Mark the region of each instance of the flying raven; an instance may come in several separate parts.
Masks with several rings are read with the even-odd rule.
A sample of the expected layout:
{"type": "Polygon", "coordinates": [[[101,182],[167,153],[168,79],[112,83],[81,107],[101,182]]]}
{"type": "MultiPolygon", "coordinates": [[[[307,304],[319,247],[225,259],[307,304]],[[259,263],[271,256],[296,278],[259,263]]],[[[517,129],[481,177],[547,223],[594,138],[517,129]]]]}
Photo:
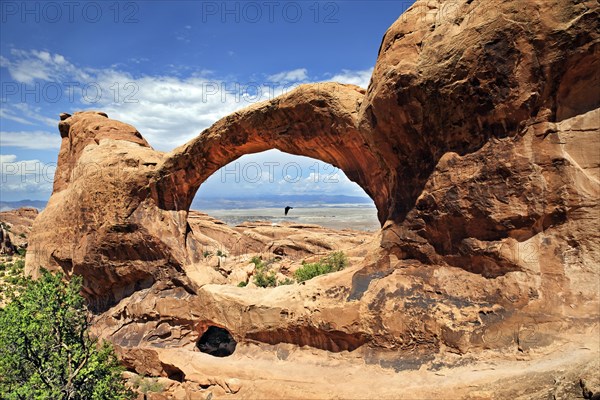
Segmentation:
{"type": "Polygon", "coordinates": [[[293,207],[287,206],[285,208],[285,213],[286,217],[287,215],[289,211],[289,210],[293,209],[293,207]]]}

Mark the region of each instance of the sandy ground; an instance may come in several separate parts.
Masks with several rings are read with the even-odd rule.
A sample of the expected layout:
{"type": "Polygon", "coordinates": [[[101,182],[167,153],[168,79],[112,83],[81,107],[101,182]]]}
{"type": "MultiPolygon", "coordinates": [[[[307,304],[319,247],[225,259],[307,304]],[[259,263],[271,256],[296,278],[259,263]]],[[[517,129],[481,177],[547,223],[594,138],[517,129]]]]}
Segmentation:
{"type": "Polygon", "coordinates": [[[198,352],[172,350],[160,353],[161,361],[186,365],[186,379],[206,384],[237,378],[241,383],[241,390],[235,394],[224,394],[214,390],[216,386],[210,386],[205,390],[214,392],[215,398],[324,399],[556,399],[583,398],[580,379],[585,378],[588,384],[598,383],[600,367],[600,349],[598,337],[598,326],[590,331],[550,347],[526,352],[510,352],[505,354],[490,351],[478,354],[477,358],[447,354],[442,358],[423,364],[419,370],[396,371],[376,365],[367,365],[358,354],[353,358],[352,353],[338,354],[307,348],[295,349],[291,346],[280,345],[276,346],[248,345],[238,348],[234,355],[226,358],[217,358],[198,352]],[[448,365],[439,368],[440,362],[448,365]]]}

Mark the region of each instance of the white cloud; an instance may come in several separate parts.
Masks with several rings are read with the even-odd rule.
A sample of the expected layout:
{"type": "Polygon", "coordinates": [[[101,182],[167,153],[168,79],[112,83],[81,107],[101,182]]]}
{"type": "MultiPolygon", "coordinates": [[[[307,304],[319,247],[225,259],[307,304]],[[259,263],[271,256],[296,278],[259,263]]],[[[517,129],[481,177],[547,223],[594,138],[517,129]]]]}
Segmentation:
{"type": "Polygon", "coordinates": [[[42,114],[43,112],[41,107],[31,106],[26,103],[4,103],[0,109],[0,118],[20,123],[26,125],[35,125],[36,123],[41,123],[48,126],[56,127],[57,121],[42,114]]]}
{"type": "Polygon", "coordinates": [[[108,74],[100,77],[99,84],[108,95],[89,108],[105,110],[111,118],[118,119],[134,125],[151,144],[161,150],[169,150],[188,141],[222,117],[250,104],[235,89],[235,85],[228,85],[221,81],[198,78],[181,79],[173,77],[143,77],[135,80],[126,75],[108,74]],[[111,87],[119,87],[119,93],[107,89],[111,87]],[[229,88],[235,91],[230,93],[229,88]]]}
{"type": "Polygon", "coordinates": [[[13,110],[9,110],[7,107],[11,105],[6,104],[1,108],[0,109],[0,118],[17,122],[26,125],[32,125],[34,124],[30,121],[18,115],[15,115],[13,110]]]}
{"type": "Polygon", "coordinates": [[[16,162],[17,156],[15,155],[4,155],[0,154],[0,163],[4,164],[5,163],[13,163],[15,160],[16,162]]]}
{"type": "Polygon", "coordinates": [[[35,106],[25,103],[19,103],[15,104],[10,104],[16,112],[19,112],[21,116],[25,116],[29,121],[33,121],[41,123],[48,126],[57,127],[57,121],[44,115],[43,116],[43,111],[41,106],[35,106]]]}
{"type": "Polygon", "coordinates": [[[58,133],[51,133],[43,131],[24,131],[12,132],[0,131],[0,147],[9,146],[22,148],[39,150],[48,149],[60,149],[61,138],[58,133]]]}
{"type": "MultiPolygon", "coordinates": [[[[269,99],[290,91],[300,83],[323,81],[324,76],[309,76],[306,67],[269,75],[264,82],[236,82],[229,78],[218,78],[214,72],[175,64],[167,76],[135,76],[121,69],[118,65],[103,70],[76,66],[61,55],[45,51],[12,49],[7,57],[0,56],[0,67],[5,68],[14,82],[22,90],[31,90],[38,83],[42,94],[45,87],[60,87],[61,101],[56,103],[42,96],[34,101],[29,94],[24,100],[20,91],[1,105],[0,116],[3,120],[31,127],[31,130],[12,127],[1,132],[0,145],[30,149],[58,149],[61,137],[56,130],[58,115],[47,115],[48,109],[56,110],[57,106],[64,107],[61,111],[70,113],[83,109],[105,110],[110,117],[134,125],[155,148],[168,151],[192,139],[219,119],[253,103],[269,99]]],[[[347,179],[343,173],[336,174],[322,169],[310,176],[309,172],[316,160],[301,157],[303,173],[299,181],[293,176],[281,185],[277,183],[286,174],[280,170],[270,172],[263,169],[259,185],[265,192],[272,191],[279,194],[324,192],[363,195],[362,189],[347,179]],[[328,174],[340,181],[334,184],[320,179],[328,174]]],[[[52,185],[53,167],[36,160],[20,160],[14,155],[2,155],[2,192],[16,198],[50,196],[52,185]]],[[[328,80],[355,84],[366,88],[373,69],[359,71],[343,70],[339,73],[330,75],[328,80]]],[[[257,160],[277,161],[282,164],[299,160],[283,152],[262,152],[257,160]]],[[[142,63],[148,59],[131,59],[130,63],[142,63]]],[[[231,191],[232,185],[225,184],[226,192],[231,191]]],[[[207,181],[203,186],[217,189],[207,181]]]]}
{"type": "Polygon", "coordinates": [[[70,63],[60,54],[52,54],[46,51],[32,50],[28,51],[16,49],[11,49],[10,53],[13,58],[10,60],[4,57],[0,57],[0,67],[7,68],[10,75],[16,82],[24,84],[33,84],[35,80],[39,80],[56,82],[68,78],[67,80],[74,78],[80,81],[85,81],[89,77],[86,72],[70,63]]]}
{"type": "Polygon", "coordinates": [[[139,58],[131,57],[133,58],[129,58],[128,61],[135,64],[139,64],[144,63],[150,61],[148,58],[144,57],[139,58]]]}
{"type": "Polygon", "coordinates": [[[56,166],[54,163],[44,163],[38,160],[18,160],[16,155],[0,155],[0,180],[2,187],[2,197],[5,198],[19,199],[30,198],[36,199],[49,197],[52,190],[53,183],[56,166]]]}
{"type": "Polygon", "coordinates": [[[281,72],[267,77],[268,81],[281,83],[283,84],[291,82],[297,82],[304,81],[308,79],[308,72],[306,68],[293,69],[295,70],[281,72]]]}
{"type": "Polygon", "coordinates": [[[365,70],[354,71],[348,70],[342,70],[342,72],[335,75],[329,80],[340,83],[353,84],[364,88],[368,87],[373,70],[372,68],[365,70]]]}
{"type": "Polygon", "coordinates": [[[321,168],[336,172],[315,173],[311,172],[308,177],[291,181],[287,179],[282,180],[279,192],[282,194],[341,194],[359,196],[366,195],[359,185],[349,180],[343,172],[325,163],[320,163],[321,168]]]}
{"type": "Polygon", "coordinates": [[[249,105],[276,97],[293,89],[293,84],[250,82],[234,82],[198,76],[183,79],[178,77],[166,76],[151,77],[147,76],[135,79],[129,75],[115,71],[105,71],[98,75],[98,83],[102,90],[103,96],[94,104],[90,104],[90,108],[103,110],[112,118],[121,120],[135,126],[153,146],[161,150],[169,150],[190,140],[221,118],[249,105]]]}
{"type": "Polygon", "coordinates": [[[307,157],[295,156],[276,150],[270,150],[262,152],[243,156],[215,173],[201,186],[196,196],[207,198],[214,197],[241,197],[250,190],[253,195],[268,195],[329,194],[333,195],[342,194],[352,196],[367,196],[361,187],[357,184],[349,180],[342,171],[329,164],[307,157]],[[262,173],[259,181],[257,169],[262,173]]]}
{"type": "MultiPolygon", "coordinates": [[[[270,75],[265,82],[235,82],[230,79],[217,79],[211,71],[200,70],[186,77],[174,76],[136,76],[121,70],[113,68],[100,70],[91,68],[79,68],[59,54],[34,50],[27,51],[12,49],[10,59],[1,57],[0,62],[15,80],[29,87],[34,83],[55,82],[61,84],[63,112],[73,112],[85,108],[105,111],[110,117],[134,125],[150,143],[159,150],[168,151],[192,139],[219,119],[235,111],[257,102],[269,99],[290,91],[301,82],[318,81],[322,80],[309,77],[305,67],[270,75]],[[76,82],[77,85],[66,86],[64,82],[76,82]]],[[[16,101],[7,103],[0,111],[2,118],[31,126],[36,122],[55,127],[58,121],[55,114],[50,118],[42,114],[40,106],[16,101]]],[[[330,80],[367,86],[372,69],[361,71],[344,70],[334,76],[330,80]]]]}

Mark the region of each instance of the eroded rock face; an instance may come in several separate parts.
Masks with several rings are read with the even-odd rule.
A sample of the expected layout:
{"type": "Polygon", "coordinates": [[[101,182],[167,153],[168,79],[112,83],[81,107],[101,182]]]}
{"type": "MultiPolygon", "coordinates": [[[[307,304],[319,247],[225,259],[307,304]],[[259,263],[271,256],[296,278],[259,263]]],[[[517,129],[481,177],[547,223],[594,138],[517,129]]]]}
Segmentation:
{"type": "Polygon", "coordinates": [[[0,221],[2,226],[0,226],[0,254],[7,255],[13,255],[17,252],[19,248],[27,248],[28,243],[27,238],[34,220],[38,214],[38,209],[27,207],[23,207],[15,210],[5,211],[0,212],[0,221]]]}
{"type": "MultiPolygon", "coordinates": [[[[26,264],[32,274],[41,266],[84,276],[88,298],[99,312],[96,332],[113,341],[130,367],[143,374],[141,359],[155,360],[153,374],[189,377],[203,369],[190,361],[205,362],[194,351],[197,341],[210,325],[227,329],[239,345],[231,358],[253,356],[253,346],[276,348],[277,358],[291,346],[306,346],[331,352],[351,352],[369,365],[397,370],[451,366],[447,354],[479,354],[480,350],[501,349],[532,355],[536,348],[560,343],[573,332],[592,332],[598,318],[600,239],[596,226],[598,216],[600,131],[598,2],[594,1],[534,0],[485,3],[467,0],[457,2],[418,1],[385,33],[369,89],[335,83],[304,85],[287,94],[224,117],[187,144],[167,154],[153,150],[134,128],[91,111],[61,117],[60,130],[63,139],[54,191],[46,209],[34,222],[26,264]],[[348,269],[301,284],[268,289],[239,288],[211,273],[206,280],[191,276],[189,266],[203,261],[202,248],[216,243],[229,247],[234,234],[215,221],[188,221],[188,209],[197,189],[213,172],[242,155],[272,148],[316,158],[338,166],[374,199],[383,228],[364,256],[348,269]]],[[[243,237],[251,251],[260,251],[268,241],[257,231],[243,237]]]]}
{"type": "MultiPolygon", "coordinates": [[[[108,119],[104,113],[84,112],[75,114],[61,121],[59,125],[63,139],[60,151],[53,194],[44,210],[35,221],[30,239],[32,244],[27,255],[27,268],[35,274],[37,266],[64,271],[67,275],[78,274],[84,277],[86,290],[91,298],[100,308],[143,287],[149,287],[162,276],[177,277],[183,260],[170,251],[155,228],[170,230],[168,224],[160,224],[161,212],[156,206],[149,212],[143,212],[143,188],[155,167],[163,158],[162,153],[154,151],[130,125],[108,119]]],[[[161,236],[176,236],[175,231],[161,236]]],[[[185,230],[185,216],[181,218],[185,230]]],[[[177,238],[180,244],[184,238],[177,238]]]]}
{"type": "Polygon", "coordinates": [[[17,248],[15,244],[13,244],[11,236],[8,230],[3,227],[0,227],[0,254],[5,255],[12,255],[17,252],[17,248]]]}
{"type": "Polygon", "coordinates": [[[493,138],[513,137],[523,134],[529,125],[538,121],[557,122],[597,108],[598,104],[598,5],[591,1],[548,1],[527,0],[487,3],[468,1],[418,1],[389,28],[383,38],[373,76],[359,114],[359,130],[372,132],[373,145],[390,174],[387,218],[401,221],[411,209],[441,157],[449,151],[464,155],[477,151],[493,138]]]}

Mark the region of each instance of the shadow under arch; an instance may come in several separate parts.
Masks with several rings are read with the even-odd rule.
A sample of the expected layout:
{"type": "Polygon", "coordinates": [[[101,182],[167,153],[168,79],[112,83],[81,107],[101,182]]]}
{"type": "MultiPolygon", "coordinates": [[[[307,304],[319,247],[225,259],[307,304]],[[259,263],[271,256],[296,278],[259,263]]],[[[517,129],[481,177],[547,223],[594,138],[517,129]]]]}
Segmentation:
{"type": "Polygon", "coordinates": [[[166,161],[159,166],[157,177],[150,185],[151,195],[158,206],[166,210],[188,210],[199,187],[217,170],[244,155],[275,149],[294,155],[305,156],[317,159],[341,169],[351,181],[356,182],[373,200],[377,208],[379,221],[382,225],[388,217],[390,195],[388,174],[385,164],[373,150],[371,139],[358,129],[358,114],[365,90],[357,86],[334,83],[321,83],[301,86],[289,93],[269,101],[256,104],[223,118],[205,130],[195,139],[169,153],[166,161]]]}

